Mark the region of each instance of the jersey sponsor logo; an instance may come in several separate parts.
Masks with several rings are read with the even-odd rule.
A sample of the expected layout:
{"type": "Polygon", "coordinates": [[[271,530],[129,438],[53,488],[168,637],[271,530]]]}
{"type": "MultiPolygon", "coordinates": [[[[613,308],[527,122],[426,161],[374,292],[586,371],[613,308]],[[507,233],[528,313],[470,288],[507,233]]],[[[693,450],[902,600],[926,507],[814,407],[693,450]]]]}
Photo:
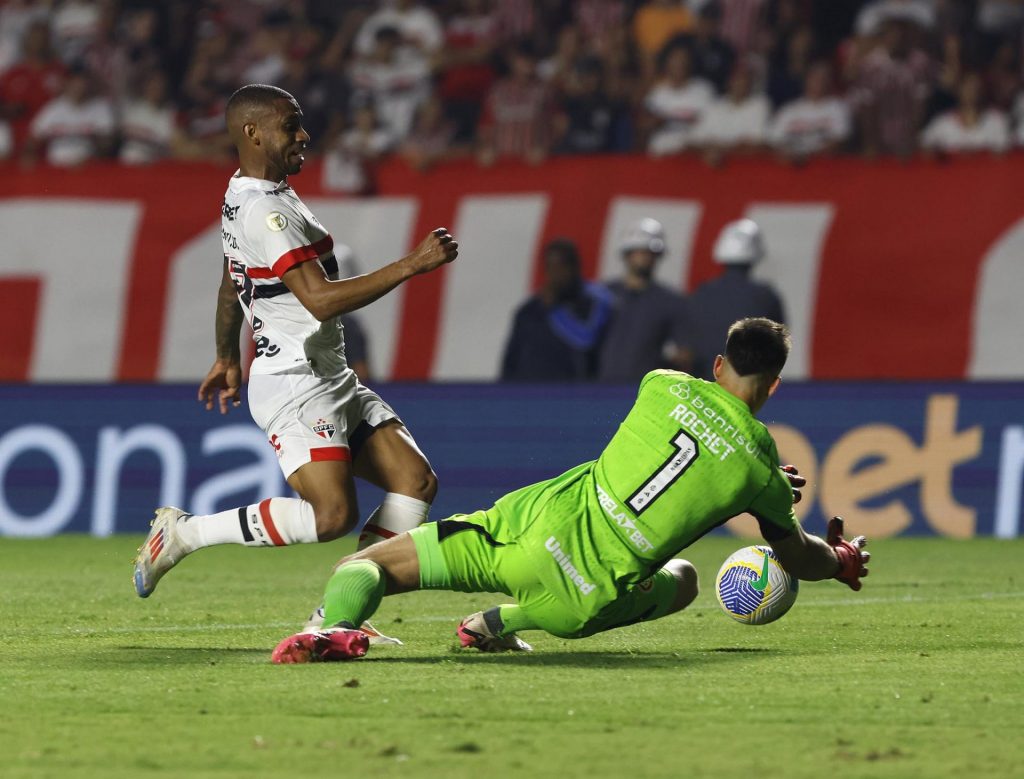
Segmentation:
{"type": "Polygon", "coordinates": [[[632,532],[627,535],[630,542],[641,552],[649,552],[654,548],[626,513],[601,485],[596,485],[598,501],[608,517],[616,523],[619,527],[632,532]]]}
{"type": "Polygon", "coordinates": [[[279,212],[273,212],[267,215],[266,220],[267,227],[272,231],[277,232],[283,231],[287,226],[288,222],[286,217],[279,212]]]}
{"type": "Polygon", "coordinates": [[[236,250],[238,249],[238,245],[236,237],[229,231],[222,227],[221,230],[222,240],[227,247],[236,250]]]}
{"type": "Polygon", "coordinates": [[[711,453],[717,456],[723,461],[733,453],[741,449],[760,459],[767,459],[760,447],[753,441],[749,439],[708,401],[698,394],[693,393],[689,383],[682,382],[669,388],[669,392],[682,401],[669,412],[669,416],[683,428],[689,430],[697,436],[697,440],[711,453]]]}
{"type": "Polygon", "coordinates": [[[560,543],[553,535],[545,542],[545,547],[549,552],[566,575],[575,586],[585,595],[591,594],[596,587],[595,584],[586,582],[585,578],[572,563],[571,556],[562,550],[560,543]]]}
{"type": "Polygon", "coordinates": [[[255,356],[260,357],[264,356],[269,357],[273,357],[280,353],[280,347],[270,341],[268,337],[262,335],[255,337],[255,356]]]}
{"type": "Polygon", "coordinates": [[[333,423],[321,418],[316,421],[311,427],[312,431],[317,435],[327,440],[332,439],[336,432],[336,427],[333,423]]]}
{"type": "Polygon", "coordinates": [[[241,206],[229,206],[225,200],[222,205],[222,217],[229,221],[234,221],[237,214],[241,206]]]}

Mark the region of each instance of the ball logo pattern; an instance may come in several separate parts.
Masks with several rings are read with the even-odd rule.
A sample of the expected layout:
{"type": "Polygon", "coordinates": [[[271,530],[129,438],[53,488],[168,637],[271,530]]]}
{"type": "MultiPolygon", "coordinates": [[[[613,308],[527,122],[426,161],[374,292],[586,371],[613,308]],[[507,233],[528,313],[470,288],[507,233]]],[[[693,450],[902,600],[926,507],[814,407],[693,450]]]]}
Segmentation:
{"type": "Polygon", "coordinates": [[[729,616],[745,624],[766,624],[779,618],[789,610],[795,601],[800,584],[784,570],[773,550],[766,546],[750,546],[736,551],[723,564],[716,577],[716,594],[720,605],[729,616]]]}

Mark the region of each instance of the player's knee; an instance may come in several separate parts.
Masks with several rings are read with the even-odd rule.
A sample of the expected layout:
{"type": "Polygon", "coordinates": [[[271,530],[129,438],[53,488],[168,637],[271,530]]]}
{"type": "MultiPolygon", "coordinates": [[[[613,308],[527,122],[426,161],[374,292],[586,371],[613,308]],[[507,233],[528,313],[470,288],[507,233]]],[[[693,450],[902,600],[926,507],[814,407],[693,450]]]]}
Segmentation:
{"type": "Polygon", "coordinates": [[[676,579],[676,594],[673,604],[672,611],[677,611],[685,608],[693,602],[699,593],[698,575],[694,566],[686,560],[674,559],[665,565],[665,569],[676,579]]]}
{"type": "Polygon", "coordinates": [[[392,491],[429,503],[433,502],[438,490],[438,481],[436,475],[428,464],[424,463],[422,468],[416,469],[403,475],[402,484],[392,491]]]}
{"type": "Polygon", "coordinates": [[[347,534],[356,526],[358,519],[356,510],[346,502],[331,502],[314,506],[315,521],[318,539],[322,542],[334,540],[347,534]]]}

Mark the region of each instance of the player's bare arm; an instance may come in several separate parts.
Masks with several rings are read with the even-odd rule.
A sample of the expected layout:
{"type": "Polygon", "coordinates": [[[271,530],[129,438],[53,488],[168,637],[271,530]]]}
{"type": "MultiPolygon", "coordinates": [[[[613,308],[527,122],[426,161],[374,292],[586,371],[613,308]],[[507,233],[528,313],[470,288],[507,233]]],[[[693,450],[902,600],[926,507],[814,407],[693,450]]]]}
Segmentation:
{"type": "Polygon", "coordinates": [[[207,410],[213,410],[216,401],[221,414],[227,414],[231,406],[241,405],[239,395],[242,375],[239,339],[243,318],[243,313],[225,261],[221,284],[218,290],[215,319],[215,336],[216,360],[201,384],[198,393],[198,400],[204,403],[207,410]]]}
{"type": "Polygon", "coordinates": [[[317,263],[306,262],[295,266],[284,274],[282,280],[301,303],[317,319],[322,321],[357,310],[375,301],[415,275],[429,272],[456,259],[458,255],[458,244],[444,227],[434,230],[408,255],[371,273],[347,279],[335,281],[329,279],[317,263]]]}

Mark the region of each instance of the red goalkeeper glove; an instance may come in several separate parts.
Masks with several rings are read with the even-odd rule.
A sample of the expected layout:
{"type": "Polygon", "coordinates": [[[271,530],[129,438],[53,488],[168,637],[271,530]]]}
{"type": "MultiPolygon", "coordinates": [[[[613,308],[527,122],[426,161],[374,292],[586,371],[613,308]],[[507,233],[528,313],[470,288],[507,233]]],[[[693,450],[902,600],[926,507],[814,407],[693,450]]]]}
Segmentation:
{"type": "Polygon", "coordinates": [[[859,591],[862,586],[860,579],[869,575],[866,566],[870,558],[870,553],[862,550],[867,542],[865,536],[857,536],[851,541],[846,541],[843,537],[843,519],[837,516],[829,520],[826,542],[834,549],[839,565],[839,570],[834,578],[846,584],[855,591],[859,591]]]}

